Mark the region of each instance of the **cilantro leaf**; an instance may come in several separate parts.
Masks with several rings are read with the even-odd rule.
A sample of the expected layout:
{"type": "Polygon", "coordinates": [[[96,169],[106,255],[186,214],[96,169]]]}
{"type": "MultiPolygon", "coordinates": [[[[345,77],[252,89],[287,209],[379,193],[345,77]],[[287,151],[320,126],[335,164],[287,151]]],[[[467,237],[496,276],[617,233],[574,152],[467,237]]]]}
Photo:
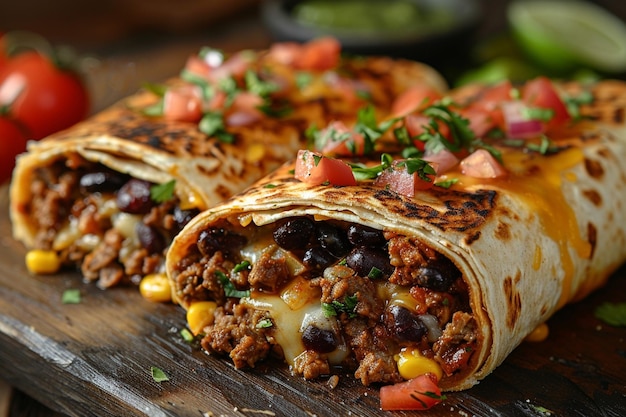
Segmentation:
{"type": "Polygon", "coordinates": [[[342,313],[348,314],[349,318],[353,318],[357,316],[357,313],[354,311],[358,302],[358,299],[355,293],[355,295],[345,297],[343,303],[334,299],[331,303],[322,303],[322,308],[323,314],[327,317],[332,317],[342,313]]]}
{"type": "Polygon", "coordinates": [[[81,294],[79,289],[68,289],[63,292],[62,296],[62,300],[61,300],[63,304],[79,304],[81,301],[81,294]]]}
{"type": "Polygon", "coordinates": [[[152,200],[157,203],[162,203],[167,201],[173,198],[176,181],[174,179],[162,184],[156,184],[150,187],[150,195],[152,200]]]}
{"type": "Polygon", "coordinates": [[[152,377],[155,382],[162,382],[169,381],[169,377],[168,376],[164,371],[159,368],[152,366],[151,369],[151,373],[152,377]]]}
{"type": "Polygon", "coordinates": [[[225,293],[226,297],[238,298],[249,297],[250,295],[250,290],[238,290],[230,279],[224,273],[220,271],[216,271],[215,274],[223,288],[225,293]]]}
{"type": "Polygon", "coordinates": [[[199,123],[199,130],[209,136],[213,136],[222,142],[227,143],[234,143],[234,135],[226,131],[223,119],[223,115],[219,112],[207,112],[202,118],[199,123]]]}
{"type": "Polygon", "coordinates": [[[615,303],[605,302],[597,307],[594,312],[595,317],[599,319],[612,326],[619,327],[626,326],[626,302],[620,303],[615,303]]]}

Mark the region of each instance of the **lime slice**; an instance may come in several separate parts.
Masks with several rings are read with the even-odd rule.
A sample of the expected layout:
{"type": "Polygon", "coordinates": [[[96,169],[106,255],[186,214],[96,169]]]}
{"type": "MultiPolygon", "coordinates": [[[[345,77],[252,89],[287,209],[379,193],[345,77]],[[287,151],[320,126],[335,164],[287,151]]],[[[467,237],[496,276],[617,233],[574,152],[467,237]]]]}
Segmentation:
{"type": "Polygon", "coordinates": [[[626,24],[606,10],[594,4],[578,0],[561,1],[557,0],[540,1],[534,0],[519,0],[510,4],[507,16],[513,32],[523,50],[539,64],[556,71],[566,71],[585,66],[601,71],[614,73],[626,71],[626,24]]]}

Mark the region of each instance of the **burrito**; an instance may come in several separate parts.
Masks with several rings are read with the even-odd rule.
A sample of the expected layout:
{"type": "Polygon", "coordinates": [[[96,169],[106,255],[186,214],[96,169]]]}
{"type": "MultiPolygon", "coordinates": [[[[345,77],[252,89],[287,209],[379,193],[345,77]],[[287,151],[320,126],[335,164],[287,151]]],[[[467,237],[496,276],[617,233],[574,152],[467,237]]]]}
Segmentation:
{"type": "Polygon", "coordinates": [[[10,210],[14,236],[28,247],[27,264],[33,272],[53,272],[62,267],[77,267],[86,279],[106,288],[122,283],[137,283],[144,277],[163,273],[164,253],[173,237],[191,217],[241,190],[289,159],[306,141],[304,132],[311,126],[327,124],[331,117],[350,122],[354,120],[361,105],[367,102],[383,114],[387,113],[395,96],[413,85],[426,85],[436,90],[445,89],[445,80],[432,68],[416,62],[383,58],[343,58],[337,41],[326,37],[306,44],[277,44],[264,51],[242,51],[228,55],[208,47],[190,57],[179,76],[158,85],[151,85],[85,121],[39,142],[31,142],[26,153],[18,158],[10,189],[10,210]]]}
{"type": "Polygon", "coordinates": [[[623,208],[626,191],[626,133],[624,122],[626,83],[605,80],[596,84],[554,83],[542,77],[517,87],[507,82],[494,86],[467,86],[411,113],[391,127],[397,134],[411,125],[406,118],[427,118],[405,147],[419,156],[385,154],[363,161],[363,156],[335,158],[310,150],[301,150],[296,158],[236,196],[192,219],[174,240],[165,259],[174,299],[184,308],[190,330],[199,337],[204,350],[229,356],[237,368],[253,367],[260,360],[277,355],[289,365],[293,373],[309,379],[349,370],[365,385],[376,384],[394,386],[424,375],[434,375],[440,390],[453,391],[470,388],[496,368],[518,344],[566,303],[576,301],[605,283],[610,274],[626,260],[626,213],[623,208]],[[354,174],[351,180],[344,175],[346,168],[354,174]]]}

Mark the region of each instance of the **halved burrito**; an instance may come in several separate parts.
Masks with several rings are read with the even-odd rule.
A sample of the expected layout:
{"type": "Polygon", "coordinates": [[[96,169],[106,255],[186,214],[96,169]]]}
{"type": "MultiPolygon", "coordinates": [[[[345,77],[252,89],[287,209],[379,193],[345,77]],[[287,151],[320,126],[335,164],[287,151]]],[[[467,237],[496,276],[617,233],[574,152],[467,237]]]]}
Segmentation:
{"type": "MultiPolygon", "coordinates": [[[[237,368],[249,367],[274,354],[285,359],[294,373],[309,379],[351,369],[364,385],[398,383],[426,374],[434,374],[442,390],[468,389],[495,369],[524,338],[566,303],[576,301],[604,283],[612,272],[626,260],[626,181],[625,83],[608,81],[589,86],[571,84],[555,86],[543,77],[518,88],[506,83],[493,87],[464,88],[407,116],[429,118],[421,134],[412,136],[412,146],[424,148],[419,157],[389,156],[365,164],[302,150],[295,162],[282,167],[242,193],[194,218],[174,240],[167,256],[166,267],[175,300],[186,310],[188,323],[207,351],[229,355],[237,368]],[[336,173],[347,168],[355,175],[351,182],[336,173]],[[485,123],[491,126],[480,135],[475,134],[485,123]],[[453,155],[457,163],[445,162],[453,155]]],[[[406,119],[394,128],[398,133],[406,126],[406,119]]]]}
{"type": "Polygon", "coordinates": [[[355,120],[360,105],[370,103],[382,113],[388,112],[395,95],[416,84],[424,84],[436,89],[445,89],[445,82],[436,71],[420,63],[382,58],[341,58],[338,42],[332,39],[320,39],[304,45],[276,44],[266,51],[243,51],[227,56],[209,48],[190,58],[179,77],[137,93],[86,121],[37,143],[30,143],[26,154],[19,157],[11,184],[10,199],[14,236],[30,249],[36,249],[30,262],[36,272],[54,272],[60,265],[78,267],[87,281],[95,281],[102,287],[137,281],[148,275],[163,272],[164,252],[173,237],[192,216],[243,189],[287,160],[306,142],[305,131],[312,125],[324,124],[337,117],[347,122],[355,120]]]}

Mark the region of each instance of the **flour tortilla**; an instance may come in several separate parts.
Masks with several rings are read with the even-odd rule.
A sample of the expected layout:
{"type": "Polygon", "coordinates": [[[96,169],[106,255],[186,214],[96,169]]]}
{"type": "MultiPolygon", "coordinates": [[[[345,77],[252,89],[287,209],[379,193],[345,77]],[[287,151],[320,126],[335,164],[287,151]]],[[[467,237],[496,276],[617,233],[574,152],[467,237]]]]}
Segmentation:
{"type": "MultiPolygon", "coordinates": [[[[442,76],[429,66],[417,62],[380,57],[342,58],[338,68],[316,75],[315,87],[290,92],[288,99],[292,106],[293,113],[283,118],[265,118],[260,122],[246,126],[228,127],[228,132],[235,135],[235,142],[231,144],[222,142],[201,132],[195,123],[168,121],[162,118],[146,116],[141,110],[157,102],[158,97],[149,91],[140,91],[70,129],[55,134],[39,142],[30,142],[26,153],[18,157],[10,189],[10,210],[14,236],[29,248],[33,247],[38,226],[29,208],[33,195],[30,185],[39,168],[51,165],[56,161],[64,161],[68,167],[77,156],[93,162],[98,162],[114,170],[155,183],[162,183],[175,180],[177,195],[190,206],[206,209],[233,195],[290,159],[295,151],[306,144],[305,130],[312,125],[322,126],[334,119],[354,122],[358,109],[353,103],[354,97],[345,98],[337,89],[322,86],[324,77],[338,75],[368,88],[374,106],[382,118],[388,112],[394,98],[412,85],[423,84],[444,92],[447,87],[442,76]]],[[[294,78],[297,71],[263,61],[266,51],[260,51],[257,65],[272,65],[283,76],[294,78]]],[[[172,86],[181,82],[178,77],[167,81],[172,86]]]]}
{"type": "MultiPolygon", "coordinates": [[[[446,390],[463,390],[471,387],[492,372],[529,333],[567,303],[578,300],[605,283],[608,278],[626,259],[626,211],[624,207],[626,192],[626,126],[623,119],[626,106],[626,83],[606,81],[593,86],[594,103],[583,107],[583,114],[596,121],[583,123],[584,127],[579,136],[571,139],[569,148],[552,156],[528,155],[513,166],[514,174],[506,181],[463,181],[448,190],[436,187],[409,198],[369,184],[341,187],[326,185],[310,186],[293,178],[293,165],[286,165],[237,196],[199,215],[175,238],[167,256],[166,266],[175,299],[186,309],[197,299],[186,297],[176,278],[181,264],[193,249],[201,232],[225,221],[254,227],[304,215],[359,224],[415,237],[451,260],[461,272],[468,287],[472,312],[478,324],[478,346],[465,370],[440,380],[440,386],[446,390]]],[[[562,86],[571,91],[581,90],[580,84],[562,86]]]]}

